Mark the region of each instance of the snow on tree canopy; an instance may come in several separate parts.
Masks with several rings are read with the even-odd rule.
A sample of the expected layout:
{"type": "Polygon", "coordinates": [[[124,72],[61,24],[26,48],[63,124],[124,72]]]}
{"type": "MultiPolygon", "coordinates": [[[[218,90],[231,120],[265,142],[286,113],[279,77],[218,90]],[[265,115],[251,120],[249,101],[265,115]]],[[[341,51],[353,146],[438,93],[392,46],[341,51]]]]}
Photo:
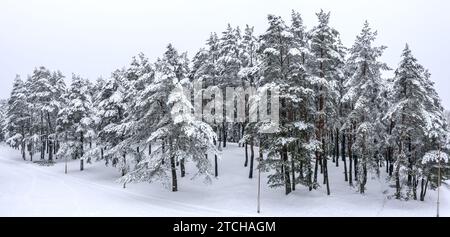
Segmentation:
{"type": "Polygon", "coordinates": [[[438,162],[439,160],[442,162],[448,163],[449,161],[449,157],[447,153],[441,151],[433,150],[434,151],[430,151],[425,154],[422,159],[422,164],[426,164],[430,162],[438,162]]]}
{"type": "Polygon", "coordinates": [[[272,48],[267,48],[263,50],[264,54],[269,54],[278,55],[279,53],[280,52],[276,49],[272,48]]]}

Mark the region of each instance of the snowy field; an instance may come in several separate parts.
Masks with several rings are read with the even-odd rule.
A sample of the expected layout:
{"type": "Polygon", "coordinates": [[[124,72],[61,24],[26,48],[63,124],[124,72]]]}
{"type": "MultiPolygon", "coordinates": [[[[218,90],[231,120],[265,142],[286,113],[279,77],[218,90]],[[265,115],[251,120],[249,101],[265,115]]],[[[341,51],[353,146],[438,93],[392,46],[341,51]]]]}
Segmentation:
{"type": "MultiPolygon", "coordinates": [[[[202,179],[190,180],[189,168],[186,178],[180,179],[179,192],[173,193],[158,183],[128,184],[126,190],[116,181],[121,175],[116,169],[107,167],[101,162],[87,165],[85,170],[80,173],[78,160],[69,163],[69,172],[65,176],[63,161],[49,168],[21,160],[19,152],[1,144],[0,149],[0,216],[201,216],[258,216],[256,209],[257,179],[252,180],[242,178],[248,176],[248,168],[244,168],[244,151],[235,144],[230,144],[225,150],[219,165],[219,178],[211,184],[205,184],[202,179]]],[[[337,168],[330,162],[330,174],[331,196],[327,196],[324,188],[309,192],[305,187],[297,186],[297,190],[286,197],[283,189],[272,189],[267,187],[265,174],[262,179],[261,216],[430,216],[435,216],[437,192],[429,190],[425,202],[413,201],[400,201],[386,198],[385,192],[392,193],[393,189],[388,187],[383,180],[371,178],[367,186],[368,190],[363,196],[351,188],[343,181],[342,167],[337,168]]],[[[441,216],[450,216],[450,191],[448,186],[442,185],[441,216]]]]}

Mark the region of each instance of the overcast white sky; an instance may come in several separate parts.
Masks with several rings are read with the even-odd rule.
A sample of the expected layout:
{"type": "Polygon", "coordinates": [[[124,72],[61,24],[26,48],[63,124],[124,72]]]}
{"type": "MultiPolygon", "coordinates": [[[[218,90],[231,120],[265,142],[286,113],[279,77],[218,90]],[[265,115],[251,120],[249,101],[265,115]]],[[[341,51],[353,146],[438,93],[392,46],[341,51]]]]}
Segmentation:
{"type": "Polygon", "coordinates": [[[157,1],[119,0],[0,0],[0,98],[8,98],[15,74],[20,74],[24,78],[37,66],[43,65],[51,69],[59,69],[68,77],[74,72],[94,80],[101,75],[107,78],[114,69],[127,65],[133,55],[143,52],[152,60],[161,55],[166,45],[170,42],[181,51],[187,51],[191,57],[204,43],[211,31],[222,32],[228,23],[242,27],[246,24],[253,25],[257,33],[265,32],[267,13],[281,15],[288,23],[292,8],[301,13],[308,28],[316,24],[315,12],[322,9],[332,11],[331,24],[341,32],[343,43],[350,47],[366,19],[379,32],[378,43],[388,46],[383,58],[391,67],[396,68],[403,47],[407,41],[415,55],[424,66],[430,69],[438,91],[446,108],[450,110],[450,76],[448,72],[450,64],[450,3],[445,0],[282,0],[161,0],[157,1]]]}

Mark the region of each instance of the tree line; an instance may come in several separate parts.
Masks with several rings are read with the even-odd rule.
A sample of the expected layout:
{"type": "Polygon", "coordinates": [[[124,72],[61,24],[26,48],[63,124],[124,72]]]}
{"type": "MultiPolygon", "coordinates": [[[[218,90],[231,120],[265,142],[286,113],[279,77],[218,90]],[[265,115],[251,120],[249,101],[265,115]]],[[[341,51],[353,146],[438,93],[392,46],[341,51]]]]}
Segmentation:
{"type": "MultiPolygon", "coordinates": [[[[263,34],[256,36],[253,27],[247,26],[243,29],[229,25],[221,34],[211,33],[204,45],[190,60],[186,53],[179,53],[170,43],[163,55],[153,63],[142,53],[132,59],[129,66],[114,71],[108,79],[99,78],[94,83],[73,73],[70,85],[66,85],[64,74],[39,66],[24,81],[18,75],[14,81],[12,92],[5,106],[2,136],[7,143],[20,151],[24,160],[78,159],[82,171],[86,163],[101,161],[118,168],[122,175],[122,184],[162,180],[174,191],[178,190],[178,177],[185,178],[187,161],[195,165],[195,174],[206,178],[219,177],[219,151],[227,147],[227,142],[236,142],[243,147],[243,166],[250,168],[248,178],[253,178],[255,159],[259,160],[258,167],[269,173],[268,186],[282,187],[287,195],[300,186],[312,191],[323,185],[330,196],[332,189],[328,170],[330,165],[343,166],[342,179],[361,193],[365,192],[369,175],[380,176],[381,172],[387,173],[387,182],[394,184],[393,196],[397,199],[424,200],[428,189],[438,187],[438,164],[444,181],[447,177],[448,171],[449,132],[447,119],[428,70],[418,62],[407,44],[401,55],[393,77],[383,78],[383,71],[394,70],[380,60],[386,47],[375,45],[377,34],[366,21],[351,47],[342,45],[339,32],[329,24],[330,12],[317,12],[317,24],[307,30],[299,13],[292,10],[290,23],[286,23],[280,16],[271,15],[267,16],[268,26],[263,34]],[[262,96],[245,96],[245,121],[229,122],[225,120],[208,122],[204,119],[196,119],[191,113],[178,113],[184,109],[195,110],[192,99],[197,95],[186,93],[186,88],[192,88],[196,80],[203,80],[202,93],[214,94],[214,89],[226,94],[226,87],[257,87],[259,92],[278,90],[280,103],[280,122],[275,132],[266,134],[263,129],[271,125],[266,121],[250,121],[249,114],[259,110],[252,107],[262,96]]],[[[202,98],[202,108],[213,99],[202,98]]]]}

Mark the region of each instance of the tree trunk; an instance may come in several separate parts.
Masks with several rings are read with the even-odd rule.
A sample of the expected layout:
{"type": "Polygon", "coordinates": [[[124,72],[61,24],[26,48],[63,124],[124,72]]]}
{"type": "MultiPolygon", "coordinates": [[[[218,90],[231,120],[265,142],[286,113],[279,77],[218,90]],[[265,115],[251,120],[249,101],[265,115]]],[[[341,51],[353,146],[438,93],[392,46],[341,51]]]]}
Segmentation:
{"type": "Polygon", "coordinates": [[[319,152],[319,159],[317,160],[319,160],[318,164],[319,162],[320,174],[323,174],[324,171],[323,166],[323,156],[322,152],[319,152]]]}
{"type": "Polygon", "coordinates": [[[421,181],[420,197],[420,201],[424,201],[424,194],[423,196],[424,190],[424,178],[422,178],[421,181]]]}
{"type": "Polygon", "coordinates": [[[250,141],[250,152],[251,150],[250,160],[249,177],[251,179],[253,178],[253,174],[254,160],[254,143],[253,136],[250,141]]]}
{"type": "Polygon", "coordinates": [[[325,141],[323,138],[322,142],[322,146],[321,159],[322,163],[321,161],[322,166],[323,182],[324,185],[327,184],[327,174],[325,169],[325,165],[327,165],[327,161],[328,157],[327,150],[325,148],[325,141]]]}
{"type": "Polygon", "coordinates": [[[292,191],[295,191],[296,189],[296,184],[295,169],[295,162],[294,157],[295,156],[291,155],[291,165],[292,181],[292,191]]]}
{"type": "Polygon", "coordinates": [[[43,112],[41,112],[41,116],[40,117],[41,121],[40,136],[41,134],[40,140],[41,138],[41,160],[44,160],[45,156],[45,139],[43,138],[44,134],[43,130],[44,128],[43,129],[44,124],[43,119],[43,112]]]}
{"type": "Polygon", "coordinates": [[[247,167],[248,165],[248,145],[246,141],[245,144],[245,160],[244,167],[247,167]]]}
{"type": "MultiPolygon", "coordinates": [[[[288,167],[284,167],[284,175],[285,183],[286,195],[287,195],[292,191],[291,188],[290,176],[288,167]]],[[[282,156],[283,158],[283,165],[286,164],[288,164],[288,154],[286,146],[283,146],[282,156]]]]}
{"type": "MultiPolygon", "coordinates": [[[[123,165],[122,170],[122,175],[121,173],[122,177],[126,175],[127,171],[126,165],[127,161],[126,158],[126,154],[123,154],[124,167],[123,165]]],[[[125,186],[124,187],[125,189],[125,186]]]]}
{"type": "Polygon", "coordinates": [[[41,160],[44,160],[45,158],[45,149],[46,151],[45,144],[46,144],[44,139],[43,141],[42,139],[41,146],[41,160]]]}
{"type": "Polygon", "coordinates": [[[313,174],[311,165],[309,162],[306,164],[308,168],[307,178],[308,182],[308,185],[309,191],[312,191],[313,187],[312,176],[312,172],[313,174]]]}
{"type": "Polygon", "coordinates": [[[54,152],[56,159],[58,159],[56,155],[58,151],[59,143],[57,136],[54,144],[54,152]]]}
{"type": "MultiPolygon", "coordinates": [[[[162,143],[162,152],[164,155],[165,151],[165,141],[163,138],[162,143]]],[[[164,159],[160,162],[163,164],[165,164],[165,160],[164,159]]],[[[206,153],[206,160],[208,158],[206,153]]]]}
{"type": "Polygon", "coordinates": [[[176,166],[175,162],[175,158],[176,157],[172,156],[170,158],[171,165],[172,177],[172,190],[173,192],[177,192],[178,190],[177,181],[176,166]]]}
{"type": "Polygon", "coordinates": [[[25,154],[26,148],[25,141],[22,141],[21,150],[23,160],[26,160],[26,152],[25,154]]]}
{"type": "MultiPolygon", "coordinates": [[[[302,159],[300,159],[299,164],[299,178],[300,180],[304,180],[304,160],[302,159]]],[[[296,147],[295,147],[297,154],[300,154],[300,144],[298,140],[296,143],[296,147]]],[[[293,182],[295,183],[296,181],[294,180],[293,182]]]]}
{"type": "Polygon", "coordinates": [[[218,161],[217,154],[215,154],[214,157],[215,173],[215,177],[218,177],[218,161]]]}
{"type": "Polygon", "coordinates": [[[31,142],[29,145],[29,149],[30,161],[33,161],[33,145],[31,142]]]}
{"type": "Polygon", "coordinates": [[[335,159],[337,157],[336,153],[336,149],[335,144],[336,143],[335,139],[334,130],[332,131],[330,131],[326,141],[327,147],[328,156],[325,157],[332,156],[330,157],[334,157],[331,159],[335,159]]]}
{"type": "Polygon", "coordinates": [[[226,124],[227,123],[223,122],[223,127],[222,125],[223,129],[223,147],[225,148],[227,144],[227,133],[226,124]]]}
{"type": "Polygon", "coordinates": [[[344,171],[345,181],[348,181],[347,168],[346,156],[345,152],[346,148],[345,150],[345,144],[346,140],[345,142],[346,136],[344,132],[342,135],[342,143],[341,150],[342,160],[344,164],[344,171]]]}
{"type": "Polygon", "coordinates": [[[408,138],[408,163],[407,180],[407,184],[410,189],[412,186],[412,172],[413,166],[411,156],[411,149],[412,151],[410,139],[408,138]]]}
{"type": "Polygon", "coordinates": [[[424,198],[425,198],[427,191],[429,181],[428,177],[425,184],[424,193],[424,198]]]}
{"type": "Polygon", "coordinates": [[[417,189],[418,181],[416,180],[417,178],[415,174],[413,177],[413,199],[416,200],[417,200],[417,189]]]}
{"type": "MultiPolygon", "coordinates": [[[[123,154],[124,166],[123,168],[122,166],[122,174],[121,174],[123,178],[127,173],[127,167],[126,169],[127,165],[126,154],[123,154]]],[[[123,187],[125,190],[126,186],[126,182],[123,183],[123,187]]]]}
{"type": "Polygon", "coordinates": [[[48,159],[49,161],[53,161],[53,142],[49,140],[48,143],[48,148],[49,152],[48,155],[48,159]]]}
{"type": "Polygon", "coordinates": [[[84,156],[84,135],[82,131],[80,134],[80,158],[84,156]]]}
{"type": "Polygon", "coordinates": [[[140,148],[141,147],[137,146],[136,151],[137,155],[136,153],[136,162],[139,163],[142,159],[142,157],[140,153],[140,148]]]}
{"type": "Polygon", "coordinates": [[[348,140],[348,151],[349,167],[349,171],[348,175],[349,175],[348,179],[350,187],[351,186],[353,186],[352,168],[352,157],[353,159],[352,151],[351,146],[352,148],[352,137],[353,136],[349,135],[348,140]]]}
{"type": "Polygon", "coordinates": [[[324,179],[326,183],[327,193],[327,195],[330,195],[330,191],[329,178],[328,174],[327,159],[325,158],[323,159],[324,165],[324,179]]]}
{"type": "Polygon", "coordinates": [[[421,186],[420,201],[424,201],[425,199],[425,197],[427,189],[428,183],[428,178],[425,183],[425,179],[423,177],[421,180],[421,186]]]}
{"type": "MultiPolygon", "coordinates": [[[[50,151],[49,146],[49,139],[47,134],[46,143],[46,153],[49,154],[49,149],[50,151]]],[[[48,130],[47,133],[48,135],[48,130]]]]}
{"type": "Polygon", "coordinates": [[[319,152],[318,151],[314,152],[317,154],[315,154],[316,158],[315,160],[314,175],[314,183],[318,182],[317,181],[318,171],[319,155],[319,152]]]}
{"type": "Polygon", "coordinates": [[[303,180],[304,179],[303,168],[303,163],[302,159],[299,163],[299,176],[300,180],[303,180]]]}
{"type": "MultiPolygon", "coordinates": [[[[218,177],[218,159],[217,154],[214,154],[214,163],[215,177],[218,177]]],[[[217,145],[216,139],[215,138],[213,142],[215,146],[216,145],[217,145]]],[[[220,148],[220,141],[218,145],[220,148]]]]}
{"type": "Polygon", "coordinates": [[[325,149],[325,138],[322,138],[322,148],[323,146],[322,155],[323,155],[321,159],[322,159],[323,164],[324,184],[326,184],[327,191],[327,195],[330,195],[330,189],[329,180],[328,171],[327,160],[328,162],[327,155],[326,157],[327,151],[325,149]]]}
{"type": "Polygon", "coordinates": [[[363,179],[360,183],[360,193],[363,194],[364,194],[365,190],[365,186],[367,182],[367,169],[366,164],[363,164],[363,179]]]}
{"type": "Polygon", "coordinates": [[[336,129],[335,143],[335,147],[336,151],[335,150],[336,163],[336,167],[339,167],[339,152],[340,154],[339,149],[339,129],[336,129]]]}
{"type": "Polygon", "coordinates": [[[181,177],[185,177],[185,160],[183,157],[180,162],[181,177]]]}
{"type": "Polygon", "coordinates": [[[389,176],[392,177],[394,169],[393,158],[393,149],[391,148],[389,148],[389,152],[390,150],[388,158],[389,160],[389,176]]]}
{"type": "Polygon", "coordinates": [[[394,172],[395,178],[396,187],[396,191],[395,195],[396,199],[400,199],[401,198],[401,194],[400,179],[400,173],[399,175],[400,168],[400,164],[397,164],[395,168],[395,174],[394,172]]]}

